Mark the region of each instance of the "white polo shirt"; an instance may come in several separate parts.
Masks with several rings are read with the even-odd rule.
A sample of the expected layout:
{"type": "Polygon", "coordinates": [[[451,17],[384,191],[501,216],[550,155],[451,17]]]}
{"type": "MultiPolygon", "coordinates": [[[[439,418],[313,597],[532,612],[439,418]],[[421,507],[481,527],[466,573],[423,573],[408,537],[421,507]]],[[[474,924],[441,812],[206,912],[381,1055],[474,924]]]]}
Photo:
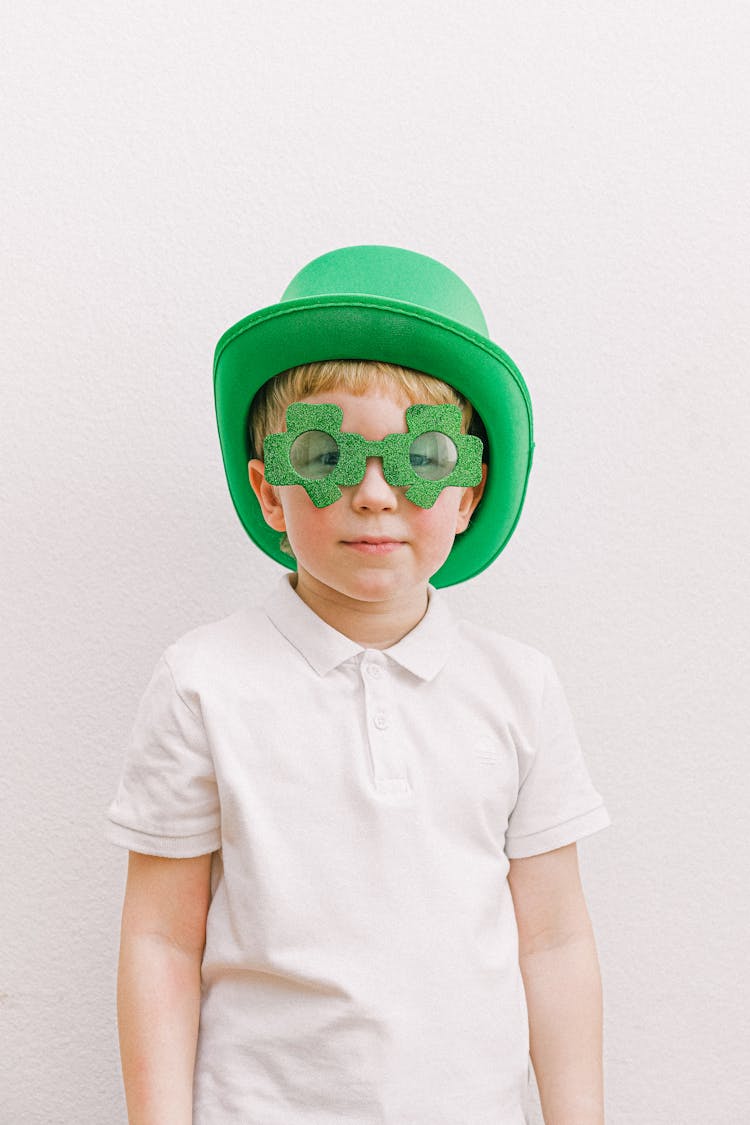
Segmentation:
{"type": "Polygon", "coordinates": [[[431,586],[426,617],[389,650],[364,649],[326,624],[296,595],[286,573],[262,609],[247,608],[187,633],[162,654],[139,706],[117,795],[109,809],[108,839],[133,851],[176,858],[214,852],[194,1090],[194,1125],[523,1125],[528,1072],[528,1025],[507,859],[528,856],[569,844],[611,823],[588,774],[561,686],[549,660],[533,648],[457,618],[431,586]]]}

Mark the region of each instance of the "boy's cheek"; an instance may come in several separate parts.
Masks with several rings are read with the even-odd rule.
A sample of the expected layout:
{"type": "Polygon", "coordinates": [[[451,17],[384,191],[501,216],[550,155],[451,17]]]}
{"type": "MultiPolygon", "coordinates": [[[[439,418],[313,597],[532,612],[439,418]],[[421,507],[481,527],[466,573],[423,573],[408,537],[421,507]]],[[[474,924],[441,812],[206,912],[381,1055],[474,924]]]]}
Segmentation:
{"type": "Polygon", "coordinates": [[[439,495],[431,509],[422,509],[427,520],[431,517],[433,522],[437,522],[454,529],[459,515],[459,511],[464,490],[456,487],[446,487],[439,495]]]}
{"type": "Polygon", "coordinates": [[[315,505],[303,487],[298,485],[279,486],[280,500],[288,533],[310,537],[325,535],[331,524],[331,517],[337,515],[331,511],[337,507],[337,502],[322,509],[315,505]]]}
{"type": "Polygon", "coordinates": [[[442,547],[448,551],[456,534],[457,518],[457,506],[456,502],[441,504],[439,499],[431,509],[416,509],[409,521],[409,525],[412,535],[423,544],[437,548],[442,547]]]}

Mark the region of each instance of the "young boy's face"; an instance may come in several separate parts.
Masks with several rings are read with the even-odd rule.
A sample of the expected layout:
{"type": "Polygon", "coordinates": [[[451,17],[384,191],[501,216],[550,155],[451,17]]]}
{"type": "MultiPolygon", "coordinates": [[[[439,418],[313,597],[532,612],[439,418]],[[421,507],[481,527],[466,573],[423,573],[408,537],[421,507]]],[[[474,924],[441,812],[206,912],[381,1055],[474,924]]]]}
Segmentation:
{"type": "MultiPolygon", "coordinates": [[[[445,487],[431,508],[421,508],[405,497],[405,488],[391,486],[385,479],[380,458],[368,458],[365,474],[359,485],[341,487],[342,497],[326,507],[317,508],[301,485],[270,486],[265,479],[263,461],[249,461],[249,477],[267,523],[276,530],[285,531],[297,561],[297,591],[314,609],[316,597],[335,602],[377,603],[380,609],[421,605],[424,613],[427,582],[449,555],[456,534],[464,531],[481,495],[484,482],[473,488],[445,487]]],[[[333,403],[343,410],[342,432],[356,432],[369,440],[381,440],[389,434],[406,432],[405,410],[412,400],[395,392],[379,390],[361,397],[345,391],[330,391],[306,396],[304,403],[333,403]]]]}

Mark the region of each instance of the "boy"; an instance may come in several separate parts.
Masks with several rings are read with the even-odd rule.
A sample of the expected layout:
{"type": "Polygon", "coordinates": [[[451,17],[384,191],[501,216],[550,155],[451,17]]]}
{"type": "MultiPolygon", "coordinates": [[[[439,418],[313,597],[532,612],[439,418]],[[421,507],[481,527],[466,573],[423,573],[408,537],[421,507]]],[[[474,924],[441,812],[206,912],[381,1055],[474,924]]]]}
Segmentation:
{"type": "Polygon", "coordinates": [[[575,842],[610,823],[586,770],[562,689],[548,658],[527,646],[453,617],[436,590],[481,572],[504,547],[520,514],[533,451],[530,401],[519,371],[489,338],[476,299],[455,273],[431,259],[395,247],[348,247],[314,260],[297,275],[278,304],[248,317],[222,336],[214,360],[217,418],[228,484],[241,521],[256,544],[289,569],[264,605],[190,631],[162,654],[140,705],[118,794],[109,810],[109,838],[130,851],[121,940],[117,1009],[130,1125],[520,1125],[531,1051],[547,1125],[602,1125],[601,984],[595,947],[578,874],[575,842]]]}

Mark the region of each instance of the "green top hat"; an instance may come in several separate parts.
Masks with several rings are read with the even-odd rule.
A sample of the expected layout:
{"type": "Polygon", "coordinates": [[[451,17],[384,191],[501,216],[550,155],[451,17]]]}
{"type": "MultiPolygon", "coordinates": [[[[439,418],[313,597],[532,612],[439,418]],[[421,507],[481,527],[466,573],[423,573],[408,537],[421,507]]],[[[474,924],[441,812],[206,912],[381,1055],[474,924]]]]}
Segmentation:
{"type": "Polygon", "coordinates": [[[432,258],[404,249],[385,246],[356,246],[339,249],[314,259],[294,277],[278,303],[247,316],[221,335],[214,354],[214,388],[217,422],[225,470],[233,503],[246,532],[265,553],[293,570],[296,562],[280,550],[280,534],[267,526],[248,480],[247,463],[252,455],[248,426],[249,410],[254,395],[265,382],[286,369],[313,361],[344,359],[383,361],[411,368],[442,379],[471,401],[481,418],[487,434],[488,477],[484,495],[465,532],[457,536],[448,559],[430,581],[438,587],[455,584],[479,574],[499,555],[511,536],[522,510],[534,447],[531,402],[523,377],[509,356],[488,338],[484,315],[469,287],[452,271],[432,258]]]}

